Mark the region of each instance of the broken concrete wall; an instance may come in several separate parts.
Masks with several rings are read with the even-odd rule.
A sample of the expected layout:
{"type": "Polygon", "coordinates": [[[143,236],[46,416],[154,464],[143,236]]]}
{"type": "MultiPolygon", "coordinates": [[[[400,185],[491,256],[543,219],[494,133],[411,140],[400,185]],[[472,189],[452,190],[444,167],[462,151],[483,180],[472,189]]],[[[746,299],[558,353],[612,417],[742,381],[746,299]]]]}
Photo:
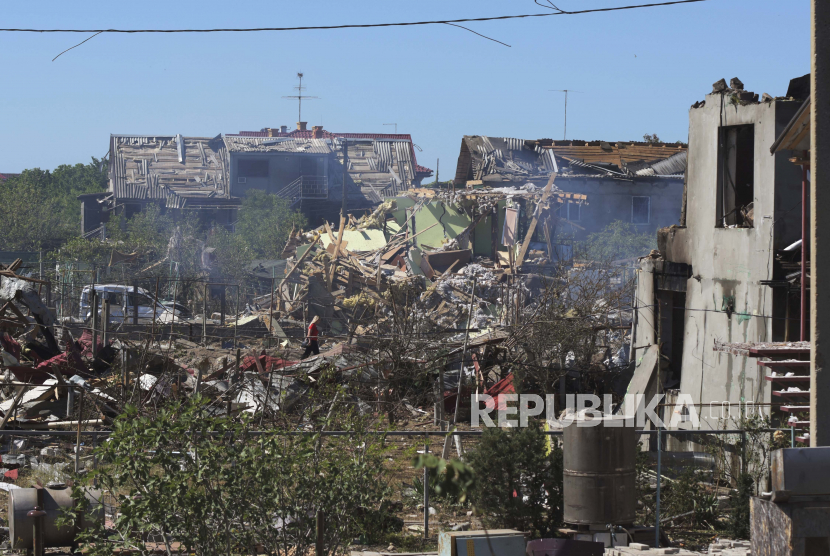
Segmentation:
{"type": "MultiPolygon", "coordinates": [[[[798,108],[798,102],[778,101],[740,105],[731,104],[728,96],[708,95],[704,106],[691,109],[687,202],[687,228],[684,233],[665,235],[665,256],[681,256],[691,267],[691,277],[687,280],[683,329],[681,392],[692,396],[694,402],[770,402],[771,392],[756,359],[712,351],[715,339],[726,342],[772,341],[773,291],[759,282],[772,278],[773,249],[779,249],[800,237],[800,210],[791,210],[800,202],[800,170],[789,162],[786,155],[769,155],[769,147],[798,108]],[[754,124],[754,227],[718,228],[719,126],[754,124]]],[[[659,301],[654,292],[654,263],[646,258],[639,273],[636,343],[639,347],[649,339],[654,340],[654,307],[659,301]]],[[[720,411],[701,410],[701,427],[716,427],[720,411]]]]}

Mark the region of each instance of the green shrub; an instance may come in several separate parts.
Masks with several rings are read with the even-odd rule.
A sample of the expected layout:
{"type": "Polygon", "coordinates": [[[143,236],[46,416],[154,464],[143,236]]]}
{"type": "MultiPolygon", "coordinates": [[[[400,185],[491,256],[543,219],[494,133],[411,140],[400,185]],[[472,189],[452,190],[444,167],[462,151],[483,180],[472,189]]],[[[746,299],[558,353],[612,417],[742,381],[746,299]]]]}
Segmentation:
{"type": "Polygon", "coordinates": [[[114,423],[112,436],[96,450],[102,467],[72,486],[81,513],[86,505],[80,490],[97,478],[99,487],[110,494],[115,516],[110,531],[100,527],[83,533],[80,539],[90,554],[110,554],[117,549],[138,549],[142,537],[181,543],[187,551],[205,555],[256,552],[278,555],[305,554],[316,540],[315,517],[318,510],[326,512],[325,549],[331,555],[358,538],[371,542],[382,537],[391,528],[401,529],[401,522],[391,515],[391,504],[385,500],[388,488],[381,478],[383,471],[383,452],[376,437],[360,434],[318,442],[318,436],[289,434],[279,430],[253,437],[251,423],[208,415],[200,400],[162,410],[154,417],[144,416],[131,407],[114,423]]]}
{"type": "Polygon", "coordinates": [[[738,477],[738,487],[731,500],[732,509],[729,524],[729,531],[732,538],[739,539],[748,539],[750,531],[750,500],[754,491],[754,484],[753,477],[748,473],[744,473],[738,477]]]}
{"type": "Polygon", "coordinates": [[[557,441],[553,441],[549,454],[546,436],[538,423],[530,423],[528,427],[507,429],[493,428],[485,429],[478,446],[468,452],[468,462],[475,472],[476,478],[470,497],[486,526],[493,528],[511,528],[529,532],[535,536],[550,536],[562,525],[562,491],[563,475],[562,452],[557,441]]]}

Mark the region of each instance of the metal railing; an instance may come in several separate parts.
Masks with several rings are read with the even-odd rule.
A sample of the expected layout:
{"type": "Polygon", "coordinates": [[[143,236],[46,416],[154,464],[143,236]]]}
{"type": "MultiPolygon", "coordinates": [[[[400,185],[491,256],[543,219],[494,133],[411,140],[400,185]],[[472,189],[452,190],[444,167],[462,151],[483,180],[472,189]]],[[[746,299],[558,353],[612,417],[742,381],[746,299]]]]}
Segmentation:
{"type": "Polygon", "coordinates": [[[313,176],[303,175],[296,179],[279,191],[276,195],[291,201],[292,205],[304,199],[328,199],[328,176],[313,176]]]}

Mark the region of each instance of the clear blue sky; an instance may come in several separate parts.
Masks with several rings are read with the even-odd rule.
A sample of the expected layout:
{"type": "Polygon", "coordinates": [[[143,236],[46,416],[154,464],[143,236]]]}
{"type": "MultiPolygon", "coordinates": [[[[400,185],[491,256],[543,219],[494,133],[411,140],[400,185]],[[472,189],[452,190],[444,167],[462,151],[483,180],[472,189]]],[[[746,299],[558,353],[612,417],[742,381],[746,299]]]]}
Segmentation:
{"type": "MultiPolygon", "coordinates": [[[[393,121],[419,145],[418,162],[432,168],[441,158],[441,180],[453,177],[462,135],[473,134],[527,138],[562,137],[563,95],[548,90],[568,88],[585,92],[569,96],[568,138],[591,140],[639,140],[648,132],[668,141],[687,140],[689,106],[709,92],[716,79],[738,76],[749,90],[783,96],[789,79],[809,72],[809,0],[709,0],[703,3],[620,12],[468,24],[472,29],[512,45],[510,49],[447,25],[398,28],[239,34],[101,35],[52,62],[54,56],[87,36],[74,34],[0,34],[0,172],[88,161],[107,153],[109,133],[212,135],[295,123],[297,103],[280,97],[293,94],[298,70],[306,74],[307,94],[322,97],[304,104],[304,119],[335,132],[391,132],[393,121]]],[[[544,12],[532,0],[310,1],[265,0],[5,1],[0,6],[0,27],[75,28],[187,28],[325,25],[489,16],[544,12]]],[[[642,3],[637,0],[553,0],[561,9],[572,10],[642,3]]]]}

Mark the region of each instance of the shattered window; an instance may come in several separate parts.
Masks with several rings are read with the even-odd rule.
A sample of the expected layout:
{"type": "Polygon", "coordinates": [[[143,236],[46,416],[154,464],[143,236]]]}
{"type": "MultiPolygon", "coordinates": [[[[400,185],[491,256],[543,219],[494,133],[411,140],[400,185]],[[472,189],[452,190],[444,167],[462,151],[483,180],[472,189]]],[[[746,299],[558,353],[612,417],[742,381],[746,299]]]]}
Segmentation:
{"type": "Polygon", "coordinates": [[[576,202],[572,201],[567,201],[567,214],[566,218],[570,221],[580,221],[580,204],[576,202]]]}
{"type": "Polygon", "coordinates": [[[754,174],[754,125],[723,126],[719,129],[717,214],[716,226],[726,228],[753,228],[754,174]]]}
{"type": "Polygon", "coordinates": [[[631,220],[632,224],[648,224],[650,221],[650,197],[644,196],[632,196],[632,218],[631,220]]]}
{"type": "Polygon", "coordinates": [[[238,159],[237,173],[239,177],[253,178],[260,177],[268,177],[268,160],[262,159],[243,159],[238,159]]]}

